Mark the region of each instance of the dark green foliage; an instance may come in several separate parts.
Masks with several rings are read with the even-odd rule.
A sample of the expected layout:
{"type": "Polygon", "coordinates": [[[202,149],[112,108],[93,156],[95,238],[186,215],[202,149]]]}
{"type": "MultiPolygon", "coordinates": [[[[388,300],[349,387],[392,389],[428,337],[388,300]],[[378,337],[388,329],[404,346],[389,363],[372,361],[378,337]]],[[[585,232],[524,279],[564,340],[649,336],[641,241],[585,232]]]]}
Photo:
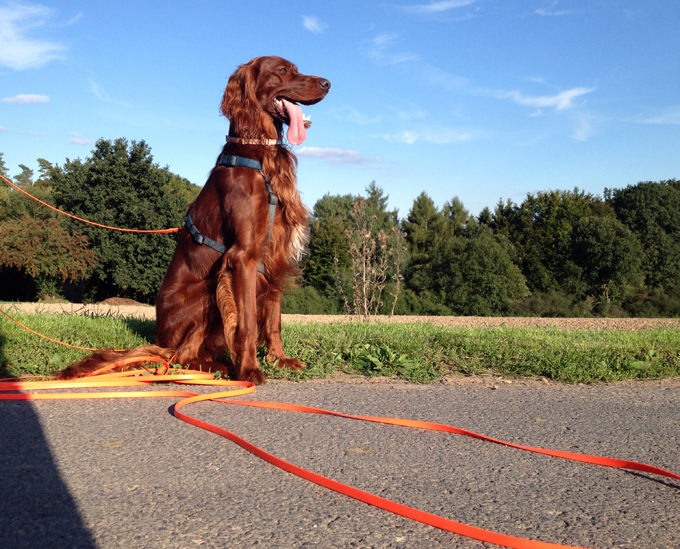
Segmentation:
{"type": "Polygon", "coordinates": [[[632,231],[642,244],[642,267],[644,271],[646,286],[657,289],[670,289],[680,285],[680,181],[672,179],[667,181],[653,182],[643,182],[620,189],[605,189],[605,198],[615,211],[618,218],[632,231]]]}
{"type": "Polygon", "coordinates": [[[640,290],[626,299],[623,305],[624,309],[632,316],[642,318],[676,318],[680,317],[680,285],[671,288],[668,292],[659,289],[653,289],[645,288],[640,290]]]}
{"type": "Polygon", "coordinates": [[[349,246],[344,233],[350,226],[350,212],[353,202],[357,199],[353,195],[333,196],[326,194],[314,204],[311,222],[311,237],[304,263],[303,281],[305,285],[311,286],[324,296],[338,296],[336,272],[343,278],[350,265],[349,246]]]}
{"type": "Polygon", "coordinates": [[[406,283],[409,288],[416,292],[426,291],[429,286],[430,275],[428,269],[431,252],[442,235],[444,225],[446,221],[443,214],[438,210],[430,197],[424,191],[416,199],[406,219],[402,223],[402,227],[405,233],[410,255],[410,262],[405,275],[406,283]]]}
{"type": "Polygon", "coordinates": [[[397,225],[398,219],[398,210],[387,210],[389,195],[384,195],[383,189],[377,185],[373,180],[366,188],[366,213],[369,218],[375,216],[375,222],[373,227],[375,235],[381,230],[386,233],[390,232],[392,228],[397,225]]]}
{"type": "Polygon", "coordinates": [[[587,298],[582,301],[577,301],[572,297],[566,295],[558,291],[544,293],[536,292],[520,300],[513,302],[509,309],[509,316],[526,316],[556,318],[580,318],[593,316],[595,306],[596,302],[595,298],[587,298]]]}
{"type": "MultiPolygon", "coordinates": [[[[356,233],[357,229],[355,219],[351,214],[353,207],[361,197],[348,194],[331,196],[327,194],[315,203],[311,225],[311,238],[304,264],[303,280],[305,285],[313,287],[324,300],[326,310],[334,310],[335,304],[340,302],[339,284],[343,288],[349,303],[353,303],[352,257],[350,253],[350,236],[356,233]]],[[[377,241],[381,231],[388,235],[392,234],[392,230],[397,224],[397,210],[387,210],[388,197],[374,181],[366,187],[366,196],[363,200],[363,211],[371,229],[371,237],[377,241]]],[[[389,274],[395,276],[390,269],[389,274]]]]}
{"type": "Polygon", "coordinates": [[[42,158],[38,158],[37,161],[39,165],[39,179],[35,183],[36,186],[41,187],[49,187],[51,184],[50,172],[54,167],[50,162],[42,158]]]}
{"type": "MultiPolygon", "coordinates": [[[[401,290],[394,313],[396,315],[435,316],[451,316],[454,314],[450,308],[443,304],[442,299],[426,290],[418,294],[411,289],[401,290]]],[[[385,303],[379,312],[382,314],[389,314],[391,306],[391,304],[385,303]]],[[[392,294],[394,285],[389,283],[386,288],[387,294],[392,294]]]]}
{"type": "Polygon", "coordinates": [[[314,314],[318,315],[337,314],[341,312],[341,305],[337,298],[328,297],[320,293],[312,286],[303,286],[291,290],[283,294],[281,305],[282,314],[314,314]]]}
{"type": "Polygon", "coordinates": [[[468,229],[466,236],[452,237],[441,240],[433,251],[429,267],[431,278],[431,289],[434,294],[441,296],[444,304],[456,314],[482,316],[506,313],[512,301],[524,297],[529,293],[521,272],[511,259],[507,241],[497,239],[488,227],[476,225],[468,229]]]}
{"type": "MultiPolygon", "coordinates": [[[[283,297],[284,312],[326,314],[346,311],[345,303],[354,304],[358,286],[365,289],[385,285],[374,302],[378,314],[390,314],[399,279],[399,295],[394,312],[399,315],[502,314],[549,316],[680,316],[680,181],[672,179],[658,182],[643,182],[620,189],[605,189],[604,199],[582,191],[548,191],[528,195],[521,204],[499,201],[493,211],[486,207],[474,219],[456,196],[439,209],[425,192],[416,198],[405,219],[398,221],[397,211],[388,209],[388,197],[374,180],[367,186],[362,204],[366,230],[362,230],[351,213],[360,196],[327,194],[314,205],[309,246],[303,265],[302,285],[283,297]],[[386,257],[389,262],[379,261],[380,282],[356,285],[356,253],[364,239],[377,245],[375,258],[386,257]],[[391,240],[395,226],[405,233],[406,247],[399,259],[400,271],[395,268],[395,245],[391,240]]],[[[155,164],[148,145],[119,139],[114,141],[100,140],[89,158],[66,162],[61,168],[40,157],[37,177],[25,164],[15,178],[27,192],[65,211],[107,225],[137,229],[161,229],[183,225],[186,208],[196,197],[201,188],[155,164]]],[[[115,295],[153,303],[175,245],[175,236],[127,234],[98,229],[65,219],[8,186],[0,184],[0,221],[9,233],[22,224],[31,224],[25,235],[35,240],[34,222],[56,219],[71,232],[60,236],[84,234],[99,261],[89,280],[69,298],[98,300],[115,295]]],[[[60,275],[48,282],[30,277],[33,271],[6,255],[1,263],[0,283],[24,295],[58,293],[60,275]]],[[[46,238],[34,247],[37,254],[47,258],[46,238]]],[[[61,229],[52,224],[40,234],[57,234],[61,229]]],[[[1,152],[0,173],[10,177],[1,152]]]]}
{"type": "MultiPolygon", "coordinates": [[[[77,216],[109,226],[134,229],[155,230],[181,226],[184,221],[186,202],[191,199],[187,182],[154,163],[150,148],[144,141],[128,143],[124,138],[113,141],[99,139],[90,157],[85,160],[66,161],[65,166],[50,169],[56,203],[60,208],[77,216]]],[[[88,236],[89,242],[99,261],[98,267],[89,280],[88,298],[98,300],[113,296],[127,297],[144,302],[154,301],[175,247],[175,237],[170,235],[151,235],[129,234],[78,224],[78,228],[88,236]]],[[[69,221],[74,228],[77,222],[69,221]]]]}
{"type": "Polygon", "coordinates": [[[568,272],[563,287],[579,301],[589,296],[598,296],[602,304],[620,304],[627,295],[642,285],[641,256],[641,246],[630,230],[614,217],[582,217],[573,228],[571,238],[571,256],[567,263],[568,272]]]}
{"type": "Polygon", "coordinates": [[[575,273],[567,268],[571,258],[572,246],[572,233],[577,222],[584,217],[615,216],[613,209],[598,197],[575,189],[573,192],[565,191],[556,191],[540,192],[535,195],[529,195],[521,205],[499,202],[493,215],[491,226],[495,231],[506,235],[516,248],[518,263],[527,281],[527,286],[531,292],[549,292],[563,289],[570,284],[577,284],[572,279],[575,273]]]}
{"type": "Polygon", "coordinates": [[[337,293],[337,287],[336,272],[344,273],[350,265],[349,248],[344,232],[346,228],[339,217],[332,217],[327,219],[313,222],[312,232],[304,269],[304,278],[305,284],[312,286],[324,295],[331,295],[337,293]]]}
{"type": "Polygon", "coordinates": [[[0,175],[8,179],[10,179],[9,172],[8,172],[6,164],[4,160],[4,153],[0,152],[0,175]]]}
{"type": "Polygon", "coordinates": [[[34,172],[24,164],[18,164],[22,171],[19,175],[14,176],[14,182],[19,185],[25,186],[33,184],[33,176],[34,172]]]}
{"type": "Polygon", "coordinates": [[[323,222],[332,219],[337,219],[343,225],[349,224],[350,219],[350,212],[352,203],[356,201],[357,197],[352,195],[334,195],[326,194],[315,203],[313,210],[313,221],[323,222]]]}
{"type": "Polygon", "coordinates": [[[71,234],[54,219],[43,220],[31,218],[25,213],[20,219],[0,223],[0,266],[15,269],[30,277],[35,281],[38,299],[59,294],[61,286],[66,280],[84,280],[95,264],[95,256],[87,247],[87,238],[77,233],[71,234]]]}

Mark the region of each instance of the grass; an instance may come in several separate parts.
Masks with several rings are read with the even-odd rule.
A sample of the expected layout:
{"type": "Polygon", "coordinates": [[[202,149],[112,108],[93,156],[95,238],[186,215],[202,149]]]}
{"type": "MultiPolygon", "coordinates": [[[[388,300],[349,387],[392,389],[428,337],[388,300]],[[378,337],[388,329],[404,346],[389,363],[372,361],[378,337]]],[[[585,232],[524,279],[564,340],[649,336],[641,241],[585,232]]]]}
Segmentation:
{"type": "MultiPolygon", "coordinates": [[[[337,371],[368,376],[388,376],[426,384],[450,374],[475,375],[491,373],[508,377],[540,376],[566,383],[608,382],[627,379],[680,377],[680,329],[663,329],[634,332],[599,330],[563,330],[555,328],[499,328],[471,329],[436,327],[424,324],[383,324],[358,322],[342,324],[296,324],[283,326],[283,340],[287,353],[306,362],[307,369],[297,372],[277,369],[264,361],[265,350],[258,352],[262,371],[272,379],[301,380],[326,377],[337,371]]],[[[16,313],[15,318],[37,331],[64,342],[87,347],[129,348],[153,341],[156,322],[131,319],[16,313]]],[[[89,353],[59,346],[31,334],[2,316],[0,320],[0,375],[7,377],[30,374],[44,375],[80,359],[89,353]]]]}

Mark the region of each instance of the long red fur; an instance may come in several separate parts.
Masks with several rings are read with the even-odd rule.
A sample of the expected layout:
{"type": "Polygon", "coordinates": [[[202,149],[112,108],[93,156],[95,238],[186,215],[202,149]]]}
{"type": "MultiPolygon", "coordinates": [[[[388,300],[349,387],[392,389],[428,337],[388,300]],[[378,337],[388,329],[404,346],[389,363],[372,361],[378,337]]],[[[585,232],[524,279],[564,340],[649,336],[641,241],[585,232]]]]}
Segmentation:
{"type": "MultiPolygon", "coordinates": [[[[258,367],[256,347],[264,342],[268,350],[267,360],[292,369],[304,368],[303,362],[285,355],[282,344],[280,302],[286,280],[296,274],[300,254],[307,240],[309,212],[301,201],[296,182],[297,159],[285,145],[258,145],[227,142],[198,199],[188,208],[192,220],[202,234],[224,244],[228,251],[223,255],[207,246],[194,243],[186,228],[181,231],[177,246],[156,301],[157,325],[156,344],[137,348],[122,353],[110,352],[94,354],[58,373],[62,379],[84,376],[123,358],[142,356],[158,356],[175,363],[211,371],[220,370],[239,380],[263,383],[267,380],[258,367]],[[268,196],[263,178],[258,171],[247,167],[225,167],[218,164],[221,155],[233,155],[258,160],[269,179],[272,191],[279,198],[271,240],[267,243],[268,221],[268,196]],[[265,269],[264,276],[256,270],[261,260],[265,269]],[[221,362],[227,350],[232,360],[221,362]]],[[[274,105],[274,99],[278,97],[305,104],[313,104],[324,98],[331,84],[320,77],[301,75],[293,64],[279,57],[258,57],[239,67],[229,80],[220,107],[222,113],[230,120],[230,136],[251,140],[283,139],[283,123],[287,122],[274,105]]]]}

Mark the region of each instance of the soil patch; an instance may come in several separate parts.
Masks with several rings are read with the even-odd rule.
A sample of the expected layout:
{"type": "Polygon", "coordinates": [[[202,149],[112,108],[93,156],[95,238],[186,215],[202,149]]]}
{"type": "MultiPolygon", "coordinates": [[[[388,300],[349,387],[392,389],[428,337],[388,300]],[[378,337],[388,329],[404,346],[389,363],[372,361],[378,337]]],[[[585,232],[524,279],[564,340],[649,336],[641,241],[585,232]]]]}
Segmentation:
{"type": "MultiPolygon", "coordinates": [[[[536,327],[547,328],[556,328],[578,330],[596,330],[600,329],[630,331],[638,331],[650,329],[675,327],[680,329],[680,319],[604,318],[547,318],[525,317],[471,317],[449,316],[378,316],[373,318],[368,322],[389,323],[427,323],[436,326],[464,328],[499,328],[503,327],[522,328],[536,327]]],[[[284,315],[281,320],[285,323],[334,323],[361,322],[359,318],[346,315],[284,315]]]]}
{"type": "MultiPolygon", "coordinates": [[[[649,319],[641,318],[559,318],[509,317],[411,316],[378,316],[372,318],[367,322],[380,323],[425,323],[437,326],[463,328],[500,328],[504,327],[521,328],[539,327],[544,328],[556,328],[576,330],[608,330],[637,331],[661,328],[673,328],[680,329],[680,318],[670,318],[649,319]]],[[[77,314],[93,316],[133,317],[142,319],[155,320],[155,307],[139,303],[129,299],[116,297],[94,304],[54,303],[14,303],[2,305],[7,312],[14,310],[31,313],[54,314],[77,314]]],[[[337,323],[362,322],[360,317],[345,315],[304,315],[282,314],[283,324],[302,323],[337,323]]]]}
{"type": "Polygon", "coordinates": [[[96,305],[126,306],[146,306],[146,304],[141,303],[131,299],[125,298],[116,297],[112,297],[96,303],[96,305]]]}

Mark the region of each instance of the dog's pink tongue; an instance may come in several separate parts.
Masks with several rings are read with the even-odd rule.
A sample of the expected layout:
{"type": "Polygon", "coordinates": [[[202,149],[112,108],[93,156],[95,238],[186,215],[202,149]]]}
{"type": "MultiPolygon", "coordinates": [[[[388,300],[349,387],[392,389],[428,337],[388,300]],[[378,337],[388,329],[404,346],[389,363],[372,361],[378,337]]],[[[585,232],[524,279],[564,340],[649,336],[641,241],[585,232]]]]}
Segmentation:
{"type": "Polygon", "coordinates": [[[289,128],[286,135],[290,144],[295,145],[300,145],[306,140],[307,136],[303,118],[302,110],[300,106],[283,99],[290,123],[289,124],[289,128]]]}

